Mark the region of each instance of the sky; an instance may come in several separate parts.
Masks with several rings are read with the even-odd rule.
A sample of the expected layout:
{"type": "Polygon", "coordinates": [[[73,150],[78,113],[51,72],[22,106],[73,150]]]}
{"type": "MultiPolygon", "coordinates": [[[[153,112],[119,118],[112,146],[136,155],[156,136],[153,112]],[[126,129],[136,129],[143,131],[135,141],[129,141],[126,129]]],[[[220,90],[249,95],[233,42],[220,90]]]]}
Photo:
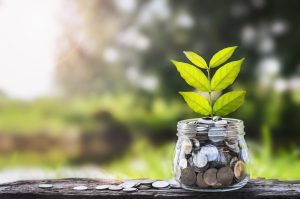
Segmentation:
{"type": "Polygon", "coordinates": [[[9,96],[21,99],[33,99],[41,96],[50,95],[54,91],[53,83],[55,67],[55,46],[59,32],[58,13],[61,8],[61,0],[21,0],[1,0],[0,3],[0,90],[9,96]]]}

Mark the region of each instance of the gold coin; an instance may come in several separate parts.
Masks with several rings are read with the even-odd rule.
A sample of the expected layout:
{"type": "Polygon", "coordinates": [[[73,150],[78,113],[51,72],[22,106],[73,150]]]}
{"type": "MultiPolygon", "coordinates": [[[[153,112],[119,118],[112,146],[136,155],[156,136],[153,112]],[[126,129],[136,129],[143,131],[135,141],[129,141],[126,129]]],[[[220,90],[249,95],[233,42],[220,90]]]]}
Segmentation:
{"type": "Polygon", "coordinates": [[[182,184],[187,185],[194,185],[196,181],[196,174],[192,168],[190,167],[186,167],[188,168],[183,169],[181,172],[180,180],[182,184]]]}
{"type": "Polygon", "coordinates": [[[218,182],[222,184],[223,186],[227,186],[231,184],[234,176],[234,174],[231,168],[229,167],[223,167],[219,169],[217,173],[217,178],[218,182]]]}
{"type": "Polygon", "coordinates": [[[210,186],[212,186],[217,185],[218,181],[217,180],[217,169],[213,168],[211,168],[207,170],[203,175],[203,179],[206,184],[210,186]]]}
{"type": "Polygon", "coordinates": [[[203,173],[201,172],[200,171],[197,175],[197,179],[196,183],[199,187],[204,188],[210,187],[204,182],[203,176],[203,173]]]}
{"type": "Polygon", "coordinates": [[[244,162],[240,160],[239,161],[238,160],[234,166],[234,176],[238,179],[239,179],[245,175],[246,170],[246,166],[244,162]]]}

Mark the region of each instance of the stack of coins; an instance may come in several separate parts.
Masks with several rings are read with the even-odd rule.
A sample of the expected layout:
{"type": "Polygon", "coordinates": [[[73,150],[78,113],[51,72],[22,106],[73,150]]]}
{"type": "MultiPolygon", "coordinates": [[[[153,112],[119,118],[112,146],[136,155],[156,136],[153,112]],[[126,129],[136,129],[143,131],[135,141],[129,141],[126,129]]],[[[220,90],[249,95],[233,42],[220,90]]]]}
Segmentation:
{"type": "Polygon", "coordinates": [[[196,125],[196,129],[202,129],[202,131],[194,136],[184,136],[179,147],[179,150],[175,156],[175,164],[176,180],[183,185],[189,187],[212,188],[220,188],[230,186],[243,180],[247,176],[246,171],[246,164],[249,160],[246,143],[243,136],[238,135],[238,132],[234,133],[232,129],[236,129],[233,123],[219,117],[213,119],[209,118],[202,118],[195,122],[191,123],[191,125],[196,125]]]}

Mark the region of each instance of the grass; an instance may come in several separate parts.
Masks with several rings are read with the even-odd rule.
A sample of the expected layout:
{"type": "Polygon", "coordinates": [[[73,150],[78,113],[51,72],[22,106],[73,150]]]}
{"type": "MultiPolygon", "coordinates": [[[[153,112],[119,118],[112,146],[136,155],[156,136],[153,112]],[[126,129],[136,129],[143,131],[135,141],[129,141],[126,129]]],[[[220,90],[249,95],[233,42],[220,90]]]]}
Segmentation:
{"type": "MultiPolygon", "coordinates": [[[[145,139],[137,141],[126,155],[110,163],[97,166],[100,168],[119,179],[126,178],[153,178],[157,179],[172,178],[173,175],[172,170],[173,152],[175,143],[171,142],[160,146],[154,146],[145,139]]],[[[249,144],[251,161],[248,167],[251,178],[263,177],[269,179],[294,180],[300,179],[300,154],[298,150],[294,149],[288,151],[282,150],[279,153],[270,155],[267,148],[261,146],[256,143],[250,142],[249,144]]],[[[4,154],[0,156],[0,168],[16,168],[21,166],[26,167],[38,167],[43,168],[46,170],[56,170],[62,167],[68,167],[73,168],[77,165],[71,165],[66,157],[59,151],[53,151],[46,154],[34,153],[16,153],[12,155],[6,155],[4,154]]]]}
{"type": "MultiPolygon", "coordinates": [[[[123,158],[110,164],[103,166],[107,171],[114,174],[118,178],[172,178],[172,166],[174,143],[169,143],[158,148],[151,146],[147,141],[143,140],[134,145],[129,153],[123,158]]],[[[282,151],[275,155],[266,156],[268,149],[267,149],[251,142],[249,143],[251,161],[248,167],[251,178],[256,178],[261,177],[269,179],[294,180],[300,179],[300,154],[296,149],[291,151],[282,151]]]]}
{"type": "MultiPolygon", "coordinates": [[[[116,120],[129,127],[131,131],[137,134],[154,133],[160,133],[165,132],[165,129],[172,129],[175,122],[182,118],[192,118],[191,113],[182,102],[174,100],[168,101],[158,98],[154,99],[151,104],[147,104],[143,99],[137,99],[133,96],[121,94],[123,95],[104,95],[100,97],[83,98],[74,98],[70,100],[60,99],[41,99],[31,102],[27,102],[9,99],[0,96],[0,133],[33,134],[43,132],[60,135],[70,128],[78,128],[84,133],[86,129],[98,127],[97,122],[93,120],[93,115],[99,111],[103,110],[110,111],[116,120]],[[148,130],[148,132],[141,132],[141,130],[148,130]]],[[[174,142],[167,143],[160,146],[154,146],[145,139],[139,139],[132,147],[126,155],[108,164],[98,166],[113,174],[118,178],[172,178],[172,162],[173,158],[174,142]]],[[[271,149],[272,141],[267,131],[262,130],[263,143],[259,145],[253,141],[249,145],[251,157],[251,162],[249,166],[250,175],[254,178],[258,177],[275,178],[285,180],[300,179],[300,155],[297,147],[287,150],[279,150],[277,147],[277,153],[272,153],[271,149]]],[[[11,154],[0,154],[0,168],[9,168],[23,166],[27,166],[40,167],[50,169],[56,169],[62,166],[77,166],[70,164],[67,157],[60,151],[53,150],[45,154],[24,152],[11,154]]],[[[299,96],[294,99],[300,99],[299,96]]]]}

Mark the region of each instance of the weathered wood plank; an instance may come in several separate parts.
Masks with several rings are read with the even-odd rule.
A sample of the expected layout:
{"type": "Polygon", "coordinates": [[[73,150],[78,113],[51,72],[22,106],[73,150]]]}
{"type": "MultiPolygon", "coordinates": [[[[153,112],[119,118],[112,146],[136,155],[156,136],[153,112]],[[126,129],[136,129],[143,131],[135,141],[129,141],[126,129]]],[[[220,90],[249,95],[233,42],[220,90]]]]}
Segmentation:
{"type": "Polygon", "coordinates": [[[99,199],[103,198],[110,199],[150,199],[185,198],[219,199],[234,198],[240,199],[257,198],[263,199],[268,198],[272,199],[281,198],[300,198],[300,181],[284,181],[272,180],[256,179],[252,180],[243,188],[235,191],[219,193],[205,193],[189,191],[181,189],[163,189],[159,190],[157,189],[141,190],[131,193],[126,193],[122,191],[111,191],[107,190],[101,191],[95,189],[95,186],[101,184],[117,184],[121,182],[106,180],[82,179],[63,179],[59,180],[48,180],[26,181],[20,181],[12,183],[2,184],[0,186],[0,199],[12,199],[16,198],[29,199],[81,199],[85,198],[94,199],[99,199]],[[47,189],[42,189],[37,186],[42,183],[48,183],[53,184],[53,188],[47,189]],[[79,185],[86,185],[89,190],[81,191],[76,191],[72,188],[79,185]]]}

